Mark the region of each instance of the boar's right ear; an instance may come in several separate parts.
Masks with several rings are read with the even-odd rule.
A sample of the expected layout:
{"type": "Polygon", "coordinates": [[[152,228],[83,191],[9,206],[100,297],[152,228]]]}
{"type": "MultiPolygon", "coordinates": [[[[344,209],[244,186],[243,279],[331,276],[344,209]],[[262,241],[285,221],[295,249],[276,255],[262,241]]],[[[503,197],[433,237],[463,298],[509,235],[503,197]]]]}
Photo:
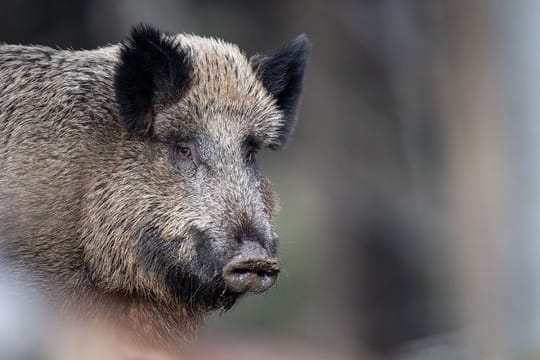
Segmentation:
{"type": "Polygon", "coordinates": [[[156,29],[146,25],[140,25],[133,28],[129,36],[122,44],[119,57],[119,61],[115,70],[114,85],[116,100],[119,106],[121,121],[128,130],[143,134],[147,134],[151,131],[156,109],[165,107],[179,100],[188,88],[190,83],[191,65],[190,58],[172,39],[156,29]]]}

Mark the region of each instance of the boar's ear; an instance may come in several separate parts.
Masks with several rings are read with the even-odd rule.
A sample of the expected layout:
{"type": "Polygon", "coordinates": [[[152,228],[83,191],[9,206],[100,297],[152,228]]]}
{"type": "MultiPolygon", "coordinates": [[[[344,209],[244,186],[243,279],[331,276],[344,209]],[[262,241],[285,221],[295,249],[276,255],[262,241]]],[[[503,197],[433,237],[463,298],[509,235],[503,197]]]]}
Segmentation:
{"type": "Polygon", "coordinates": [[[277,104],[283,114],[283,122],[279,131],[279,136],[277,142],[269,147],[277,149],[285,145],[296,125],[296,116],[298,103],[302,90],[303,77],[305,68],[310,54],[311,44],[305,33],[297,37],[286,46],[274,53],[266,55],[257,55],[251,58],[251,64],[265,88],[266,88],[270,95],[274,96],[277,104]]]}
{"type": "Polygon", "coordinates": [[[119,61],[115,70],[114,83],[115,93],[120,112],[121,121],[128,130],[145,134],[150,133],[156,110],[167,106],[179,100],[189,86],[191,69],[190,57],[176,44],[172,38],[166,36],[158,30],[146,25],[140,25],[133,28],[129,36],[122,44],[119,57],[119,61]]]}

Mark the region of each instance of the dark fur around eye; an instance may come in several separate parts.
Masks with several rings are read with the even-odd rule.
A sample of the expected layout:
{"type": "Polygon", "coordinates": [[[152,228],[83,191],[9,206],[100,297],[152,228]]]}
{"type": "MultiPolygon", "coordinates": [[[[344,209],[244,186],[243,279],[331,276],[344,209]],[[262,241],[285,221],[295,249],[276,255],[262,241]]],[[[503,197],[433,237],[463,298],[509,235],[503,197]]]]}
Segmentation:
{"type": "Polygon", "coordinates": [[[244,142],[245,148],[250,149],[250,148],[256,151],[257,151],[261,148],[262,144],[262,140],[258,137],[255,135],[251,134],[247,136],[244,142]]]}

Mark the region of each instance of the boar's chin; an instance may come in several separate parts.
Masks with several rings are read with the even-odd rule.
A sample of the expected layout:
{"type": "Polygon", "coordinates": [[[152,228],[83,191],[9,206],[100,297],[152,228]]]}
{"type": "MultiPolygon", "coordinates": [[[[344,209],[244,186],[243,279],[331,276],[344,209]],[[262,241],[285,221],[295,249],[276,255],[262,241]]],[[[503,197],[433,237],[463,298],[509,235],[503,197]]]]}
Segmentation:
{"type": "Polygon", "coordinates": [[[187,307],[192,309],[215,310],[228,310],[234,305],[241,295],[226,289],[225,284],[221,276],[205,279],[198,274],[197,275],[177,269],[170,269],[165,278],[167,288],[173,297],[187,307]]]}

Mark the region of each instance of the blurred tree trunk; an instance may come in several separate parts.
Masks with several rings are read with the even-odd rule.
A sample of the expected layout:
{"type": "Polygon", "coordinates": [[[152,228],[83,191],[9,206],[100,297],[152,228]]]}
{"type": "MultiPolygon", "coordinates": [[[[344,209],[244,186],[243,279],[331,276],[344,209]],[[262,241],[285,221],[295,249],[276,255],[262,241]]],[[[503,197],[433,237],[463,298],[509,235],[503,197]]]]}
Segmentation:
{"type": "Polygon", "coordinates": [[[508,334],[505,330],[507,319],[507,293],[510,289],[507,264],[511,255],[509,227],[510,212],[509,193],[509,160],[507,152],[509,141],[505,133],[502,105],[493,57],[492,39],[490,35],[493,28],[489,14],[493,9],[490,2],[482,0],[466,1],[455,1],[449,8],[452,14],[448,41],[450,45],[444,62],[447,70],[440,79],[441,110],[446,124],[448,157],[448,167],[445,174],[454,248],[454,262],[459,285],[462,323],[466,326],[466,344],[473,352],[475,358],[499,358],[505,351],[508,334]]]}
{"type": "Polygon", "coordinates": [[[333,260],[325,269],[327,284],[339,295],[328,303],[328,311],[339,316],[358,342],[384,354],[395,353],[411,341],[455,330],[458,326],[452,278],[447,257],[449,233],[446,225],[442,175],[445,168],[445,147],[444,118],[438,113],[436,91],[438,85],[437,70],[447,34],[447,11],[443,1],[422,1],[408,2],[385,0],[377,1],[344,2],[350,22],[345,32],[332,41],[351,50],[342,56],[329,55],[346,78],[355,77],[352,81],[342,81],[350,86],[349,91],[341,101],[347,105],[346,114],[356,114],[354,121],[341,122],[334,145],[339,159],[329,171],[327,186],[328,202],[333,216],[327,237],[339,239],[342,246],[335,248],[333,241],[327,244],[333,260]]]}

